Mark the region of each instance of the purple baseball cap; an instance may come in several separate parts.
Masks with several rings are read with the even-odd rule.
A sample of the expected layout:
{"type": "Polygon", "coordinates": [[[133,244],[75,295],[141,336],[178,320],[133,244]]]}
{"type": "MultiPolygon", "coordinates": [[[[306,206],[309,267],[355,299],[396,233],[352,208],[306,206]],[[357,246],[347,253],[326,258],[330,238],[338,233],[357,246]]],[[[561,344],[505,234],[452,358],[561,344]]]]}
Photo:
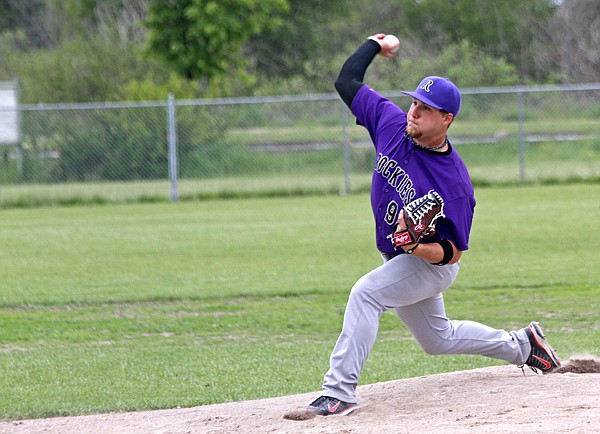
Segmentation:
{"type": "Polygon", "coordinates": [[[422,80],[414,92],[401,91],[401,93],[408,95],[430,106],[457,116],[460,109],[461,101],[461,96],[459,91],[455,84],[447,78],[435,76],[429,76],[422,80]]]}

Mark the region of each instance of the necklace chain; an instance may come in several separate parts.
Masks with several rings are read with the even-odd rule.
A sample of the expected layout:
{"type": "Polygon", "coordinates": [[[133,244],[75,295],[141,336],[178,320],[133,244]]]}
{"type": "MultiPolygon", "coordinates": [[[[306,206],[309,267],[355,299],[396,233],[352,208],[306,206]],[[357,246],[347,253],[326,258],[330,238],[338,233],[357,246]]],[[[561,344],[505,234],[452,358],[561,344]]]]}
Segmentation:
{"type": "Polygon", "coordinates": [[[414,145],[422,149],[433,151],[439,150],[448,144],[448,142],[447,137],[441,145],[432,148],[421,145],[419,143],[415,142],[412,136],[408,135],[410,142],[414,145]]]}

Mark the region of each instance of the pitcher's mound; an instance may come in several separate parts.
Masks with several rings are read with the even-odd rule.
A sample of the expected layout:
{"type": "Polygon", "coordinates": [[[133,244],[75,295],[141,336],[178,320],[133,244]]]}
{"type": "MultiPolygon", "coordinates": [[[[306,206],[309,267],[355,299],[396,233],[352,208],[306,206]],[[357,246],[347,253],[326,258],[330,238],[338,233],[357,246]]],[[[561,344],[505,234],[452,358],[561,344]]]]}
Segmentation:
{"type": "Polygon", "coordinates": [[[360,408],[349,417],[339,416],[315,417],[303,409],[321,393],[317,391],[298,395],[180,409],[29,420],[0,422],[0,433],[135,433],[242,433],[246,434],[283,433],[349,433],[356,434],[407,433],[479,434],[484,433],[547,433],[596,432],[600,426],[600,374],[600,360],[592,357],[579,357],[564,361],[562,367],[550,375],[537,375],[529,370],[506,365],[358,386],[357,393],[360,408]]]}

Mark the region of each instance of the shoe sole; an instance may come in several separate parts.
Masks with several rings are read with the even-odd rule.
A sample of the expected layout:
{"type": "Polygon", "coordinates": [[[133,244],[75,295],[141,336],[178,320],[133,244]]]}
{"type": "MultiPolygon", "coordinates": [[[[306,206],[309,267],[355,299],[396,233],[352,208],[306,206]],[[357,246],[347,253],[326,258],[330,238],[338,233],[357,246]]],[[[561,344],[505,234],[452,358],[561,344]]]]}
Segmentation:
{"type": "Polygon", "coordinates": [[[337,413],[337,415],[341,416],[345,416],[349,415],[353,412],[358,409],[358,406],[355,405],[353,406],[343,410],[342,412],[337,413]]]}
{"type": "Polygon", "coordinates": [[[309,406],[308,409],[309,411],[314,413],[320,416],[328,416],[332,415],[341,416],[345,416],[349,415],[353,412],[358,409],[358,405],[353,405],[339,412],[335,413],[321,413],[318,408],[309,406]]]}
{"type": "Polygon", "coordinates": [[[550,373],[556,368],[560,367],[561,363],[558,357],[553,349],[550,345],[545,338],[543,331],[537,322],[532,322],[529,327],[529,328],[536,343],[539,347],[543,349],[546,354],[550,357],[555,366],[543,372],[546,373],[550,373]]]}

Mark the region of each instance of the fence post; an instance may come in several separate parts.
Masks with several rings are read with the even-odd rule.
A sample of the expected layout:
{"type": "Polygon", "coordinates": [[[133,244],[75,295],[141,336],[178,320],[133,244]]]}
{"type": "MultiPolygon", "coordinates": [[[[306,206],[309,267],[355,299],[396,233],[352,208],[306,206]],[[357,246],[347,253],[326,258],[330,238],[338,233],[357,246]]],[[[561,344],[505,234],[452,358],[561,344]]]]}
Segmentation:
{"type": "Polygon", "coordinates": [[[22,142],[20,142],[15,146],[16,163],[18,178],[19,183],[23,181],[24,154],[22,142]]]}
{"type": "Polygon", "coordinates": [[[350,177],[350,151],[349,128],[349,117],[348,110],[345,104],[341,101],[342,115],[343,143],[344,167],[345,183],[344,194],[349,194],[351,190],[350,177]]]}
{"type": "Polygon", "coordinates": [[[175,103],[173,94],[168,94],[168,101],[167,111],[168,115],[168,156],[169,168],[170,190],[170,199],[174,202],[178,200],[178,188],[177,184],[178,178],[177,169],[178,165],[177,160],[177,147],[176,126],[175,103]]]}
{"type": "Polygon", "coordinates": [[[524,105],[524,94],[523,90],[518,90],[518,120],[519,142],[519,166],[520,182],[524,183],[526,179],[526,165],[525,156],[526,148],[525,137],[524,124],[525,120],[524,105]]]}

